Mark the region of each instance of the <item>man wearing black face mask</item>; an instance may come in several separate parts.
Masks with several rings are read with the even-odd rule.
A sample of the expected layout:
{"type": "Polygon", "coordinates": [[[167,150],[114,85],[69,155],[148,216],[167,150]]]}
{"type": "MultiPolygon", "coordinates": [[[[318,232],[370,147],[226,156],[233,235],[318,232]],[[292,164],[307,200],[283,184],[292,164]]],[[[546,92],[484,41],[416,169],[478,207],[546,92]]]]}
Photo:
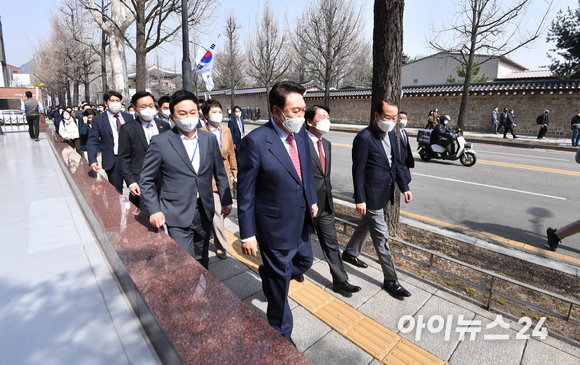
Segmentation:
{"type": "Polygon", "coordinates": [[[539,139],[545,139],[545,135],[547,134],[547,128],[550,124],[548,115],[550,110],[546,109],[543,114],[537,117],[537,124],[541,126],[537,137],[539,139]]]}

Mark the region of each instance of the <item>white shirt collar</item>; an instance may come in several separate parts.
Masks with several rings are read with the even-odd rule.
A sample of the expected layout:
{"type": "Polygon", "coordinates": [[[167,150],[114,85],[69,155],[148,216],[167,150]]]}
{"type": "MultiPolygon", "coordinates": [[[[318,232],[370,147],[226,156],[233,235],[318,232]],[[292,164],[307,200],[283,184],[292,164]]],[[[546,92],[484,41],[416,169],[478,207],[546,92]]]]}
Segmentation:
{"type": "Polygon", "coordinates": [[[322,137],[319,138],[312,133],[311,134],[310,130],[307,130],[307,133],[311,140],[316,144],[319,140],[322,141],[322,137]]]}
{"type": "Polygon", "coordinates": [[[187,141],[191,141],[197,139],[198,139],[198,132],[197,129],[193,137],[190,138],[190,137],[185,136],[182,132],[178,130],[179,133],[182,140],[187,141]]]}

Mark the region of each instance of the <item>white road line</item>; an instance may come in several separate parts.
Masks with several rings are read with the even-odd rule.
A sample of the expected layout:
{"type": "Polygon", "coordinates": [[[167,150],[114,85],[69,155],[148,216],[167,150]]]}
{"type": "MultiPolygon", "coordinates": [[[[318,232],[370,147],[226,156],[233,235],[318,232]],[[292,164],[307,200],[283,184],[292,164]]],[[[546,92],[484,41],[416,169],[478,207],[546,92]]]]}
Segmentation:
{"type": "Polygon", "coordinates": [[[520,190],[512,189],[501,187],[490,185],[471,182],[454,179],[441,177],[417,173],[412,173],[413,176],[420,176],[449,181],[467,184],[496,189],[510,191],[525,194],[538,196],[555,199],[562,200],[566,200],[566,198],[559,197],[548,195],[530,192],[520,190]]]}
{"type": "Polygon", "coordinates": [[[507,153],[496,152],[486,151],[479,151],[479,150],[476,152],[483,153],[487,153],[503,155],[512,156],[522,157],[538,159],[542,159],[559,161],[563,161],[567,162],[571,160],[566,159],[562,159],[545,157],[532,156],[528,155],[523,155],[507,153]]]}

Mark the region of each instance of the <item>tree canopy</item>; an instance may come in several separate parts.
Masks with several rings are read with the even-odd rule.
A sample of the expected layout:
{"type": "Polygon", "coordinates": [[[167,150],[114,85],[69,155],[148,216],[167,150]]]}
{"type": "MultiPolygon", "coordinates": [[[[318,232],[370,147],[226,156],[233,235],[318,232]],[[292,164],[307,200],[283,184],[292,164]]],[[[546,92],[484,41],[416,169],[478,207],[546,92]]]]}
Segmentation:
{"type": "Polygon", "coordinates": [[[563,78],[576,78],[580,77],[580,0],[578,9],[573,10],[569,8],[565,11],[560,10],[552,23],[548,32],[547,41],[556,41],[556,49],[549,50],[557,55],[548,54],[548,57],[553,61],[549,67],[555,76],[563,78]]]}

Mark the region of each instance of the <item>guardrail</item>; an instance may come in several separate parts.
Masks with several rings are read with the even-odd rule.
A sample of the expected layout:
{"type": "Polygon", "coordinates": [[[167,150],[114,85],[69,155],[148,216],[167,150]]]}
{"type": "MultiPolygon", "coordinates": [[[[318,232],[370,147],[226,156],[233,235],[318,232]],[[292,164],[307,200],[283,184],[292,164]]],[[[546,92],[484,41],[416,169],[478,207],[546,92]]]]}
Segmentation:
{"type": "Polygon", "coordinates": [[[4,132],[24,132],[28,130],[28,124],[26,118],[23,116],[17,116],[13,115],[7,116],[0,115],[0,125],[4,132]]]}
{"type": "MultiPolygon", "coordinates": [[[[486,309],[490,311],[491,305],[492,295],[496,295],[515,302],[529,307],[579,326],[580,322],[570,317],[574,306],[580,309],[580,302],[540,288],[512,279],[441,254],[433,251],[393,237],[389,237],[389,239],[409,247],[420,251],[429,255],[429,262],[424,262],[399,252],[391,251],[394,254],[405,259],[427,268],[461,281],[467,284],[478,288],[487,292],[488,294],[486,309]],[[532,290],[559,300],[569,304],[569,307],[567,316],[551,311],[551,310],[512,296],[494,289],[494,284],[496,280],[501,280],[519,286],[528,290],[532,290]],[[483,285],[466,279],[437,267],[435,267],[434,262],[435,257],[443,259],[484,274],[491,277],[491,281],[489,286],[483,285]]],[[[342,230],[336,232],[351,237],[353,236],[347,232],[347,227],[358,227],[355,224],[335,217],[335,223],[342,224],[342,230]]],[[[434,285],[440,286],[434,282],[434,285]]]]}

